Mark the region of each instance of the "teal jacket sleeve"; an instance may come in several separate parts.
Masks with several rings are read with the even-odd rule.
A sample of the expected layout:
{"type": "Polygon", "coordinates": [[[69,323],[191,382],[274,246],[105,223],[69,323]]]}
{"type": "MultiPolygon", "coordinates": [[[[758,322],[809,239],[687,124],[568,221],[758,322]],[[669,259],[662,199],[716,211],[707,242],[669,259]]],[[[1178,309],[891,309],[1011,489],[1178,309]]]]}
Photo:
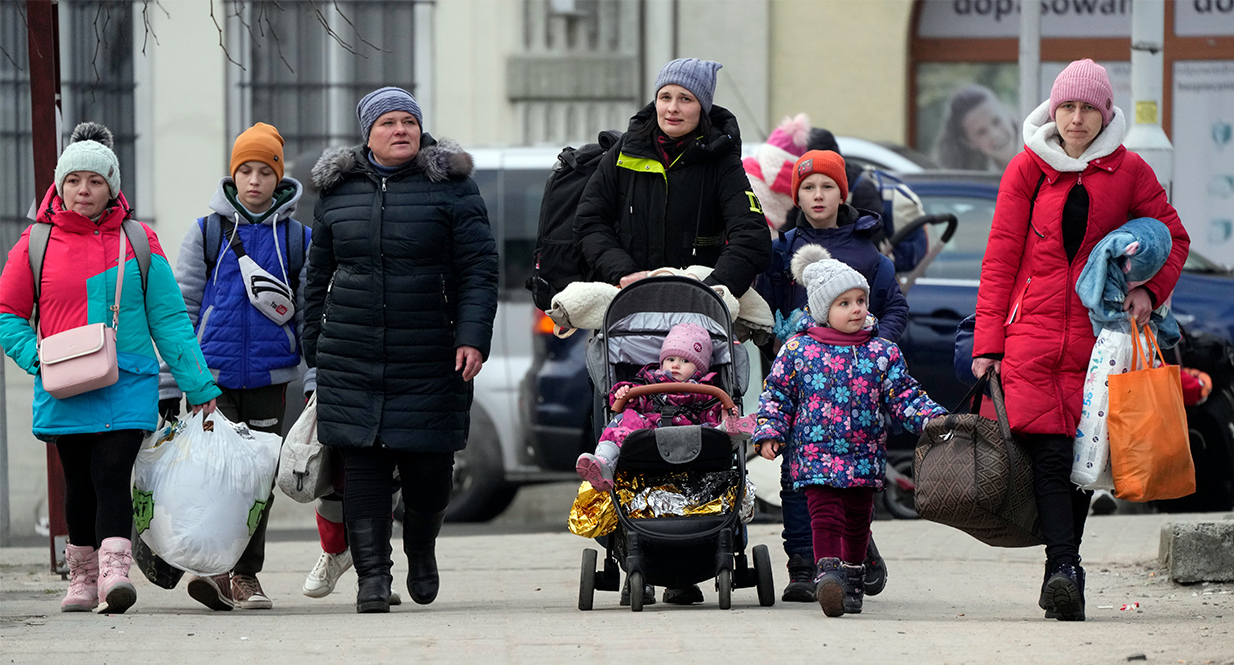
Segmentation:
{"type": "Polygon", "coordinates": [[[36,334],[30,323],[33,312],[33,276],[29,265],[28,246],[28,228],[8,254],[8,258],[0,275],[0,343],[5,353],[15,361],[18,366],[32,376],[38,373],[36,334]]]}

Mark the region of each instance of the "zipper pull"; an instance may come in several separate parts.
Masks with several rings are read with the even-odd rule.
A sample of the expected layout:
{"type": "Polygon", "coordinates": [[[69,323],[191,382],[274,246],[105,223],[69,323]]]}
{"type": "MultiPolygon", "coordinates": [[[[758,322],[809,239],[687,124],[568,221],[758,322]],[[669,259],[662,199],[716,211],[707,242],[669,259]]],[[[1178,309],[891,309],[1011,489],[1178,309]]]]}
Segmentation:
{"type": "Polygon", "coordinates": [[[381,183],[381,187],[383,192],[387,192],[386,184],[387,178],[383,176],[381,183]]]}

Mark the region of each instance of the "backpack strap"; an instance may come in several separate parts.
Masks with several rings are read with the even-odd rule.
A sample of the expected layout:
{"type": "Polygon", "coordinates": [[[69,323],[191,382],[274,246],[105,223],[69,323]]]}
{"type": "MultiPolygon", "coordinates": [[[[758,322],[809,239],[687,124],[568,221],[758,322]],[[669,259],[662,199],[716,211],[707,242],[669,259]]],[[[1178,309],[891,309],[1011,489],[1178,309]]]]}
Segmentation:
{"type": "Polygon", "coordinates": [[[141,224],[135,220],[127,219],[122,222],[122,228],[134,252],[136,261],[138,262],[143,298],[148,286],[148,275],[152,259],[148,236],[141,224]]]}
{"type": "Polygon", "coordinates": [[[223,217],[217,213],[213,213],[197,220],[202,230],[203,244],[203,257],[207,268],[206,273],[208,278],[213,274],[218,261],[224,233],[222,227],[223,217]]]}
{"type": "Polygon", "coordinates": [[[287,263],[289,286],[294,301],[299,285],[299,275],[304,266],[305,240],[306,227],[300,222],[291,218],[287,218],[285,226],[285,245],[288,256],[287,263]]]}
{"type": "MultiPolygon", "coordinates": [[[[28,240],[28,256],[33,277],[34,295],[34,305],[37,311],[41,290],[41,277],[43,263],[51,231],[53,224],[37,222],[31,225],[28,240]]],[[[37,322],[37,312],[34,318],[37,322]]]]}

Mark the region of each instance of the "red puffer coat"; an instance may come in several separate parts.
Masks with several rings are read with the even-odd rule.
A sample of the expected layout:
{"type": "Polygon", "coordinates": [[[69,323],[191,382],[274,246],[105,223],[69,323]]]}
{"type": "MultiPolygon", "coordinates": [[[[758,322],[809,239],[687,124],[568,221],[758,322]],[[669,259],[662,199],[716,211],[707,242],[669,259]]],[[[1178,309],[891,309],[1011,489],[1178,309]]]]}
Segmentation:
{"type": "Polygon", "coordinates": [[[1026,123],[1027,148],[1010,162],[1002,179],[980,281],[973,357],[1002,353],[1001,373],[1011,428],[1018,433],[1074,435],[1081,410],[1082,387],[1095,338],[1088,315],[1074,288],[1093,247],[1106,235],[1135,217],[1157,218],[1168,227],[1175,243],[1164,266],[1146,285],[1159,305],[1171,295],[1188,253],[1189,238],[1151,168],[1140,157],[1121,146],[1124,121],[1119,117],[1097,137],[1093,147],[1104,141],[1109,150],[1090,149],[1072,172],[1050,166],[1070,159],[1039,155],[1055,147],[1042,144],[1045,128],[1030,138],[1031,123],[1040,113],[1034,112],[1026,123]],[[1062,213],[1069,194],[1078,181],[1087,189],[1090,201],[1087,228],[1075,259],[1069,263],[1062,241],[1062,213]],[[1034,205],[1030,202],[1040,179],[1042,183],[1034,205]]]}

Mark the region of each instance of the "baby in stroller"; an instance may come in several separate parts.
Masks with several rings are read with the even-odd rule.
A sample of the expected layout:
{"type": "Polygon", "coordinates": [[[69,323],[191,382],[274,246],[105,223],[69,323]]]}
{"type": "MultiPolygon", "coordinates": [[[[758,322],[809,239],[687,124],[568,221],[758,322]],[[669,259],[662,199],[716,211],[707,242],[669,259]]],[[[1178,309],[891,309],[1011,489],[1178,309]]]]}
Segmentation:
{"type": "MultiPolygon", "coordinates": [[[[627,402],[624,409],[613,418],[605,428],[594,452],[580,455],[576,464],[578,475],[600,491],[609,491],[613,486],[614,471],[621,447],[627,436],[634,431],[659,427],[662,417],[669,416],[672,425],[699,425],[722,426],[723,410],[718,400],[710,395],[694,393],[664,393],[637,397],[627,402]]],[[[621,382],[614,384],[609,396],[609,403],[612,407],[636,385],[678,382],[712,384],[717,374],[709,371],[712,352],[711,336],[701,326],[690,323],[682,323],[672,327],[666,336],[660,351],[660,362],[645,365],[637,373],[637,382],[621,382]]]]}

